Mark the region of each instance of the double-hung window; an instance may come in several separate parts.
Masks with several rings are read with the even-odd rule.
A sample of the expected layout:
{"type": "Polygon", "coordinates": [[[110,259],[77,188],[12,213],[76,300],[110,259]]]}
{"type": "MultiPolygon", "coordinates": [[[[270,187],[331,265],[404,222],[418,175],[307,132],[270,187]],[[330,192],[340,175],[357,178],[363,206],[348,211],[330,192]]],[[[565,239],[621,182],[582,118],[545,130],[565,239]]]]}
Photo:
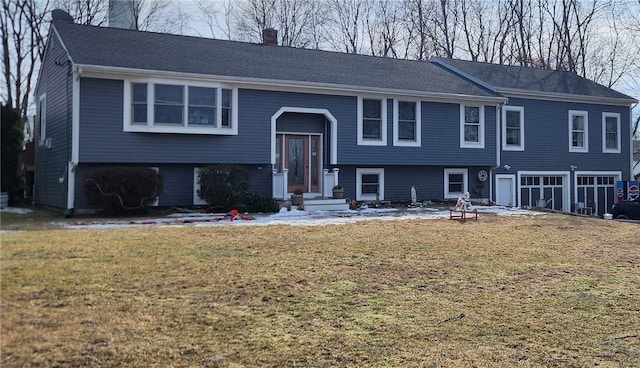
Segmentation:
{"type": "Polygon", "coordinates": [[[524,108],[515,106],[505,106],[502,111],[502,144],[503,150],[524,151],[524,108]]]}
{"type": "Polygon", "coordinates": [[[386,99],[366,98],[358,97],[358,145],[386,145],[387,134],[386,103],[387,105],[386,99]]]}
{"type": "Polygon", "coordinates": [[[421,130],[420,123],[421,119],[420,104],[419,102],[411,101],[404,101],[394,100],[394,127],[394,145],[399,146],[408,146],[419,147],[421,143],[421,130]]]}
{"type": "Polygon", "coordinates": [[[569,110],[569,152],[588,152],[588,113],[584,111],[569,110]]]}
{"type": "Polygon", "coordinates": [[[602,122],[603,152],[608,153],[621,153],[620,122],[620,114],[616,113],[608,113],[606,112],[602,114],[602,122]]]}
{"type": "Polygon", "coordinates": [[[233,135],[237,134],[237,90],[204,83],[177,83],[163,80],[143,81],[125,81],[125,99],[124,130],[138,132],[180,133],[193,134],[214,134],[233,135]]]}
{"type": "Polygon", "coordinates": [[[484,148],[484,106],[479,106],[461,105],[460,114],[460,145],[464,148],[484,148]]]}

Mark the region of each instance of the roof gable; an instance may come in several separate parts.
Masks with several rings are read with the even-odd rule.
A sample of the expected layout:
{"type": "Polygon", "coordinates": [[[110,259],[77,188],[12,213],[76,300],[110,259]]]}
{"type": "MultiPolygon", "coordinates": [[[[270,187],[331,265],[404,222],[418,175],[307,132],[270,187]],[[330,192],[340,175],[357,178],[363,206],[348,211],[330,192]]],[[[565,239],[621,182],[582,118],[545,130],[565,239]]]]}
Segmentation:
{"type": "Polygon", "coordinates": [[[375,91],[395,91],[405,93],[466,96],[502,100],[501,96],[442,69],[431,63],[334,52],[203,38],[102,27],[87,26],[54,20],[53,24],[74,63],[78,65],[194,74],[308,85],[341,86],[358,87],[375,91]]]}
{"type": "Polygon", "coordinates": [[[598,99],[616,99],[630,104],[638,102],[633,98],[570,72],[515,66],[502,65],[453,59],[432,58],[432,62],[497,92],[506,94],[516,92],[536,94],[561,95],[574,96],[578,98],[598,99]]]}

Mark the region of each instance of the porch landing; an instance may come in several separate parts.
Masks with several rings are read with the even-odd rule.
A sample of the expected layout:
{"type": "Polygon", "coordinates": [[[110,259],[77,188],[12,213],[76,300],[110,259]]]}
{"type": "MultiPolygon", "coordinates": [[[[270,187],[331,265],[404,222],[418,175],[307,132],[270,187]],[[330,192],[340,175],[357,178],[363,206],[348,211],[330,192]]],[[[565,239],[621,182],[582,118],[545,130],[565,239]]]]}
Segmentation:
{"type": "Polygon", "coordinates": [[[349,203],[347,203],[345,199],[321,198],[305,198],[303,204],[304,202],[304,209],[307,211],[316,211],[320,210],[324,211],[349,210],[349,203]]]}

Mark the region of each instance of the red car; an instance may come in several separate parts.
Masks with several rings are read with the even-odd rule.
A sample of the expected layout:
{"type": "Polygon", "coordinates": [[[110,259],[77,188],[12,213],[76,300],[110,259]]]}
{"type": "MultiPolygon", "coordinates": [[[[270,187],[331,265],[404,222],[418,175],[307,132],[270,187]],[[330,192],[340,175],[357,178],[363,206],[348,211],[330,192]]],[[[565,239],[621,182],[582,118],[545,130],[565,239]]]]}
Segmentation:
{"type": "Polygon", "coordinates": [[[640,220],[640,197],[633,200],[627,200],[621,201],[613,205],[611,213],[614,219],[625,219],[640,220]]]}

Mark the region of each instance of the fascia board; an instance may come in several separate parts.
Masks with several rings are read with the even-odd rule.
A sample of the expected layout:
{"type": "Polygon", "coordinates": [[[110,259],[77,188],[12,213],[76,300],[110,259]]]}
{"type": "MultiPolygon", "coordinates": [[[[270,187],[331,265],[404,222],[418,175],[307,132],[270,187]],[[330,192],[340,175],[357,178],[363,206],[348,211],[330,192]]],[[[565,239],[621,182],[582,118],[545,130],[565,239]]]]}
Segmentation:
{"type": "Polygon", "coordinates": [[[430,101],[443,102],[451,102],[468,101],[481,102],[488,105],[497,105],[506,103],[507,99],[503,97],[497,97],[444,93],[409,90],[333,84],[290,80],[278,80],[229,76],[176,72],[116,67],[76,64],[75,65],[81,76],[100,76],[113,78],[131,76],[163,77],[181,79],[191,79],[199,81],[208,81],[222,83],[232,83],[239,88],[249,88],[267,90],[297,91],[309,93],[319,93],[339,95],[367,94],[398,95],[422,98],[430,101]]]}
{"type": "Polygon", "coordinates": [[[499,88],[495,91],[509,97],[542,100],[549,100],[565,102],[581,103],[609,105],[629,106],[639,102],[632,98],[627,99],[621,98],[602,97],[577,95],[561,93],[541,92],[518,89],[499,88]]]}

